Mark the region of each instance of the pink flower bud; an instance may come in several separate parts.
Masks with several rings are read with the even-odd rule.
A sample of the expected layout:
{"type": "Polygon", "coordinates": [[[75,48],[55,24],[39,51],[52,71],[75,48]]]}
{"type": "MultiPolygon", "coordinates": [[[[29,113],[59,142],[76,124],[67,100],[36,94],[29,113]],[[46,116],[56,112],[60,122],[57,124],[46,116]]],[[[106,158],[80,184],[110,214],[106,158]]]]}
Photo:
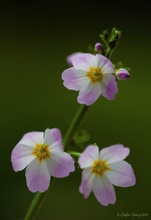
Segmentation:
{"type": "Polygon", "coordinates": [[[115,73],[115,74],[118,80],[125,80],[129,78],[130,76],[129,72],[125,69],[123,68],[118,69],[115,73]]]}
{"type": "Polygon", "coordinates": [[[95,46],[95,51],[99,53],[100,54],[102,54],[103,50],[103,45],[100,43],[96,43],[95,46]]]}

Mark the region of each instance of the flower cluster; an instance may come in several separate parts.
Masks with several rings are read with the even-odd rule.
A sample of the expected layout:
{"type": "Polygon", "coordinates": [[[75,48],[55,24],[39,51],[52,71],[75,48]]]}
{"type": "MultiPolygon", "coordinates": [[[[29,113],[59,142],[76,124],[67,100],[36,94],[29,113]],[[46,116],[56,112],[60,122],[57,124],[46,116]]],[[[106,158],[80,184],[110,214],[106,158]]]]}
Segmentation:
{"type": "MultiPolygon", "coordinates": [[[[44,132],[36,131],[26,133],[14,148],[11,155],[11,160],[14,171],[19,171],[26,169],[25,173],[28,189],[32,192],[45,192],[49,187],[51,181],[51,177],[62,178],[69,176],[71,172],[75,172],[75,162],[77,162],[82,170],[82,179],[79,187],[79,191],[86,199],[92,191],[93,192],[98,202],[105,206],[110,204],[114,204],[116,200],[115,191],[113,186],[127,187],[135,185],[136,179],[132,166],[124,160],[129,154],[130,149],[120,144],[113,145],[100,150],[97,145],[91,145],[85,146],[84,150],[80,152],[75,152],[75,154],[71,151],[66,152],[61,133],[58,128],[47,128],[44,132]],[[75,156],[79,155],[77,161],[71,156],[75,156]]],[[[120,37],[113,32],[112,41],[108,36],[104,35],[103,38],[108,46],[106,51],[101,43],[96,43],[94,47],[95,54],[89,53],[77,52],[72,54],[67,57],[67,63],[71,66],[62,72],[62,76],[63,84],[67,89],[72,90],[79,91],[77,99],[78,103],[87,106],[89,106],[96,102],[101,95],[109,100],[113,100],[118,91],[117,80],[126,80],[130,75],[127,69],[126,69],[121,65],[114,65],[107,56],[117,43],[116,40],[120,37]]]]}

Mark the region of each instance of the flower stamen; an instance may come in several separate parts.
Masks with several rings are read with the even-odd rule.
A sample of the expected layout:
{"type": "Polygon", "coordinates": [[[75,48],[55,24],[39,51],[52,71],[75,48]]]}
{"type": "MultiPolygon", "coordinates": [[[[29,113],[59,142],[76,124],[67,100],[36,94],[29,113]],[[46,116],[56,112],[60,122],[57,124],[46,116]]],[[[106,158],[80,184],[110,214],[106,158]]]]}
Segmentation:
{"type": "Polygon", "coordinates": [[[41,161],[47,158],[50,158],[50,152],[48,146],[44,144],[36,144],[36,146],[35,146],[33,151],[32,154],[38,159],[39,163],[43,162],[41,161]]]}
{"type": "Polygon", "coordinates": [[[87,74],[87,77],[90,78],[90,79],[93,83],[98,82],[103,80],[103,76],[102,69],[97,67],[90,67],[90,68],[87,74]]]}
{"type": "Polygon", "coordinates": [[[92,173],[94,173],[102,177],[105,172],[109,170],[110,170],[109,166],[108,166],[106,161],[100,160],[95,160],[92,166],[92,173]]]}

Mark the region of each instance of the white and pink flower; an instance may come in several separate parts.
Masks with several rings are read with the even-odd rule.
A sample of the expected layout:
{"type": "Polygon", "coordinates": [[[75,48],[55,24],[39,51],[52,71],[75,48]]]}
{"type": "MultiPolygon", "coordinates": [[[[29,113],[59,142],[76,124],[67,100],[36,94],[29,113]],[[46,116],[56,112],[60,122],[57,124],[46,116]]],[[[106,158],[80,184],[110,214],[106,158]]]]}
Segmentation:
{"type": "Polygon", "coordinates": [[[100,54],[93,55],[89,53],[83,53],[75,55],[72,58],[72,64],[73,66],[63,71],[62,76],[64,86],[70,90],[80,91],[77,99],[78,103],[88,105],[88,106],[92,104],[98,99],[101,94],[105,97],[110,100],[114,99],[116,94],[118,90],[116,81],[116,77],[114,75],[114,66],[109,59],[108,59],[104,56],[100,54]]]}
{"type": "Polygon", "coordinates": [[[98,202],[105,206],[116,203],[116,198],[115,191],[113,185],[122,187],[126,187],[133,186],[136,181],[134,172],[130,164],[123,160],[129,155],[130,149],[119,144],[102,149],[99,153],[99,146],[89,145],[80,156],[78,160],[79,166],[83,169],[82,174],[82,179],[81,184],[79,188],[80,194],[81,192],[86,199],[92,191],[94,194],[98,202]]]}
{"type": "Polygon", "coordinates": [[[74,163],[73,159],[68,153],[64,152],[62,142],[62,137],[59,129],[54,128],[52,129],[46,129],[45,132],[30,132],[25,134],[20,141],[15,147],[12,152],[11,156],[11,160],[14,171],[20,171],[26,168],[25,176],[26,176],[27,185],[30,191],[34,192],[38,191],[43,192],[47,190],[50,184],[51,176],[59,178],[65,177],[75,170],[74,163]]]}

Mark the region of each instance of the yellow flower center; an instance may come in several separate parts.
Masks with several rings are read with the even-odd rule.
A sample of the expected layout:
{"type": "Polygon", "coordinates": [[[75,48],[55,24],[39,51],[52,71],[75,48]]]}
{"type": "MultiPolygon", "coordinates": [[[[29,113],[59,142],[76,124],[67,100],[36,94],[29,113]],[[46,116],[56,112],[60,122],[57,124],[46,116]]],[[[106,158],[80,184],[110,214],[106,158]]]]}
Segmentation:
{"type": "Polygon", "coordinates": [[[42,161],[43,160],[50,157],[50,151],[48,146],[44,144],[36,144],[36,146],[35,146],[33,151],[32,153],[38,160],[40,164],[42,161]]]}
{"type": "Polygon", "coordinates": [[[90,78],[90,79],[93,83],[98,82],[103,80],[103,76],[102,69],[97,67],[90,67],[90,68],[86,76],[89,78],[90,78]]]}
{"type": "Polygon", "coordinates": [[[92,173],[94,173],[100,176],[104,176],[103,175],[106,171],[110,170],[110,169],[106,161],[101,160],[98,160],[94,161],[94,162],[92,166],[92,173]]]}

